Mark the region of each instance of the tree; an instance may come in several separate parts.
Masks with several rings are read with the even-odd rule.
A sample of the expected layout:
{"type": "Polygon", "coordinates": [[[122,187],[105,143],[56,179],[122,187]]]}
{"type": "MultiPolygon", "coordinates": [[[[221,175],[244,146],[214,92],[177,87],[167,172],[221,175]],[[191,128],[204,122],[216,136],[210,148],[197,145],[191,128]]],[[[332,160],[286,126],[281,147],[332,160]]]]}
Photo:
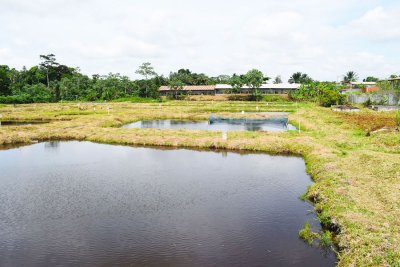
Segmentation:
{"type": "Polygon", "coordinates": [[[229,79],[228,84],[231,85],[232,89],[232,93],[239,93],[242,87],[245,83],[244,79],[240,76],[236,74],[233,74],[231,78],[229,79]]]}
{"type": "Polygon", "coordinates": [[[357,81],[358,80],[358,76],[356,72],[352,71],[348,71],[344,76],[343,79],[343,83],[347,84],[353,82],[357,81]]]}
{"type": "Polygon", "coordinates": [[[149,62],[144,62],[146,63],[141,63],[143,64],[139,66],[135,73],[144,76],[145,80],[144,84],[145,92],[145,97],[148,97],[149,95],[150,83],[149,85],[148,78],[151,77],[156,76],[157,74],[154,70],[154,69],[149,62]]]}
{"type": "Polygon", "coordinates": [[[304,84],[311,83],[313,81],[311,77],[308,76],[308,74],[300,72],[294,72],[290,78],[289,78],[288,82],[291,83],[297,83],[304,84]]]}
{"type": "Polygon", "coordinates": [[[206,75],[202,73],[196,73],[192,72],[188,69],[180,69],[176,72],[171,72],[169,76],[169,80],[176,79],[177,79],[181,81],[186,85],[208,85],[210,81],[210,78],[206,75]]]}
{"type": "Polygon", "coordinates": [[[184,83],[180,80],[176,78],[174,78],[168,82],[168,86],[173,90],[174,90],[174,98],[177,99],[178,97],[178,91],[183,89],[184,83]]]}
{"type": "Polygon", "coordinates": [[[264,79],[264,76],[262,72],[256,69],[252,69],[245,74],[245,79],[246,85],[253,89],[257,92],[263,83],[264,79]]]}
{"type": "Polygon", "coordinates": [[[5,96],[10,94],[11,92],[10,86],[11,84],[10,70],[8,66],[4,65],[0,65],[0,95],[4,95],[5,96]]]}
{"type": "Polygon", "coordinates": [[[213,83],[218,84],[229,84],[230,82],[231,76],[227,75],[219,75],[219,76],[211,78],[209,79],[211,79],[213,83]]]}
{"type": "Polygon", "coordinates": [[[59,65],[60,64],[56,62],[56,59],[54,54],[50,54],[46,55],[40,55],[40,58],[42,61],[39,65],[45,69],[46,71],[47,83],[47,87],[49,90],[50,81],[49,74],[49,70],[59,65]]]}
{"type": "Polygon", "coordinates": [[[273,81],[274,84],[281,84],[282,82],[281,76],[279,75],[275,77],[273,81]]]}
{"type": "Polygon", "coordinates": [[[379,80],[380,79],[372,76],[368,76],[368,77],[362,80],[365,82],[378,82],[379,80]]]}
{"type": "Polygon", "coordinates": [[[144,62],[146,63],[142,63],[138,68],[135,73],[141,75],[145,77],[145,80],[148,80],[149,77],[152,77],[157,75],[157,74],[154,70],[154,69],[149,62],[144,62]]]}
{"type": "Polygon", "coordinates": [[[398,76],[396,74],[392,74],[392,76],[391,74],[389,78],[394,79],[392,78],[397,78],[398,76]]]}
{"type": "Polygon", "coordinates": [[[247,87],[248,85],[252,90],[252,98],[257,101],[261,99],[262,97],[263,96],[259,93],[259,89],[263,83],[265,79],[263,78],[265,78],[262,72],[256,69],[252,69],[245,74],[245,79],[247,87]]]}

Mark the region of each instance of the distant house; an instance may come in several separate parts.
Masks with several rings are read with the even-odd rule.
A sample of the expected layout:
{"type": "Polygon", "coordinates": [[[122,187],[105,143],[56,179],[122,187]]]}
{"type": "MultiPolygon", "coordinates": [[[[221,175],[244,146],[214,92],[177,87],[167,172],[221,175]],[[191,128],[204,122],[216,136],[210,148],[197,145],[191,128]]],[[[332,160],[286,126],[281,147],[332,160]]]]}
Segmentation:
{"type": "MultiPolygon", "coordinates": [[[[189,86],[184,86],[180,89],[178,89],[178,92],[184,92],[185,94],[192,95],[215,95],[215,85],[200,85],[196,86],[193,85],[189,86]]],[[[165,96],[169,94],[173,94],[177,91],[176,90],[168,86],[160,86],[159,91],[161,96],[165,96]]]]}
{"type": "MultiPolygon", "coordinates": [[[[291,91],[293,91],[297,89],[302,85],[300,84],[280,83],[282,84],[262,84],[259,89],[258,89],[260,93],[265,94],[287,94],[291,91]]],[[[215,90],[216,90],[216,94],[224,94],[232,92],[232,86],[225,84],[217,84],[215,90]]],[[[242,86],[239,91],[238,93],[242,94],[246,94],[251,93],[253,89],[247,86],[242,86]]]]}
{"type": "Polygon", "coordinates": [[[351,82],[350,85],[351,88],[365,88],[369,87],[377,85],[376,84],[376,82],[351,82]]]}
{"type": "MultiPolygon", "coordinates": [[[[190,95],[215,95],[228,94],[233,93],[233,89],[231,85],[225,84],[219,84],[215,85],[208,85],[188,86],[184,86],[178,91],[190,95]]],[[[259,92],[263,94],[286,94],[299,88],[302,84],[295,84],[283,83],[281,84],[264,84],[259,87],[259,92]]],[[[161,86],[159,89],[160,95],[164,96],[175,93],[175,89],[168,86],[161,86]]],[[[242,94],[248,94],[252,93],[253,89],[247,86],[243,86],[235,93],[242,94]]]]}
{"type": "Polygon", "coordinates": [[[343,93],[348,92],[371,92],[379,90],[380,89],[376,87],[376,82],[352,82],[346,85],[349,87],[339,90],[343,93]]]}

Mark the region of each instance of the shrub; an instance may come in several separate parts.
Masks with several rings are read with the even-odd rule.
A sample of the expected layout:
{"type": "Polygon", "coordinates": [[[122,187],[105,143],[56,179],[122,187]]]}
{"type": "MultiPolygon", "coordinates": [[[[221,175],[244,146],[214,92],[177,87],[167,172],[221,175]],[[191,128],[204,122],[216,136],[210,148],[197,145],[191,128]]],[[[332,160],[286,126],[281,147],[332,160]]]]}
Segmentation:
{"type": "Polygon", "coordinates": [[[263,99],[263,95],[257,90],[256,90],[250,95],[249,96],[249,100],[252,101],[261,101],[263,99]]]}
{"type": "Polygon", "coordinates": [[[368,100],[363,103],[363,106],[366,107],[371,106],[373,103],[369,97],[368,100]]]}
{"type": "Polygon", "coordinates": [[[249,96],[247,95],[235,94],[231,94],[233,95],[229,95],[228,98],[229,101],[247,101],[249,100],[249,96]]]}
{"type": "Polygon", "coordinates": [[[400,128],[400,110],[398,110],[396,114],[396,122],[397,126],[399,126],[400,128]]]}
{"type": "Polygon", "coordinates": [[[7,104],[17,104],[28,103],[32,103],[33,101],[32,97],[30,95],[26,94],[21,94],[23,95],[4,96],[0,96],[0,103],[7,104]]]}
{"type": "Polygon", "coordinates": [[[269,102],[284,102],[288,101],[288,95],[284,94],[268,94],[263,96],[263,100],[269,102]]]}
{"type": "Polygon", "coordinates": [[[333,105],[339,105],[344,103],[345,98],[346,97],[338,92],[339,91],[333,90],[324,90],[320,96],[319,97],[319,102],[321,106],[325,107],[329,107],[333,105]]]}

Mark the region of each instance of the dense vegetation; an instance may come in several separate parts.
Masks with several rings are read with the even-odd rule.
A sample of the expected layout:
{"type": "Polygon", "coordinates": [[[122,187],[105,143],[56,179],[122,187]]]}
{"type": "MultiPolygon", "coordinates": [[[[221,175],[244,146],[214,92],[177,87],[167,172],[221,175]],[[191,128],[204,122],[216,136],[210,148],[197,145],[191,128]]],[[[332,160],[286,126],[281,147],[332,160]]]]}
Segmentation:
{"type": "Polygon", "coordinates": [[[158,88],[162,85],[169,85],[178,89],[185,85],[205,85],[221,83],[225,83],[239,85],[247,85],[253,88],[256,88],[269,78],[265,76],[261,71],[255,70],[250,70],[247,74],[241,75],[221,75],[217,77],[210,77],[202,73],[199,74],[192,72],[188,69],[181,69],[176,72],[171,72],[167,78],[162,75],[158,75],[150,63],[143,63],[136,72],[144,78],[133,80],[118,73],[110,73],[107,75],[102,75],[94,74],[90,76],[82,74],[79,68],[74,68],[58,63],[54,54],[40,55],[41,63],[28,69],[24,66],[22,70],[18,70],[5,65],[0,65],[0,103],[24,103],[70,101],[76,100],[85,101],[106,101],[130,98],[140,100],[141,98],[156,99],[159,97],[158,88]]]}
{"type": "MultiPolygon", "coordinates": [[[[7,104],[51,102],[66,101],[114,101],[123,99],[138,102],[149,102],[159,99],[158,88],[163,85],[167,85],[175,89],[175,93],[168,97],[177,98],[184,93],[179,91],[184,85],[209,85],[221,83],[229,84],[233,87],[228,93],[237,93],[241,87],[245,85],[252,89],[252,93],[247,99],[256,101],[264,99],[258,89],[264,83],[271,79],[257,69],[253,69],[244,74],[222,75],[215,77],[210,77],[202,73],[195,73],[187,69],[180,69],[175,72],[171,72],[168,77],[157,74],[150,63],[144,63],[138,67],[136,74],[142,75],[142,79],[134,80],[118,73],[110,73],[106,75],[94,74],[90,76],[82,74],[79,68],[70,67],[57,62],[55,55],[48,55],[41,55],[39,64],[28,69],[24,67],[20,70],[4,65],[0,65],[0,103],[7,104]]],[[[301,88],[290,95],[290,99],[298,101],[311,101],[318,102],[323,106],[342,103],[344,99],[339,93],[341,87],[335,83],[314,81],[308,74],[300,72],[294,72],[287,82],[292,83],[298,83],[302,84],[301,88]]],[[[348,71],[344,77],[343,84],[356,80],[358,76],[354,71],[348,71]]],[[[273,79],[272,83],[282,83],[282,78],[278,76],[273,79]]],[[[388,82],[382,84],[382,88],[388,88],[392,85],[388,82]]],[[[374,81],[378,80],[371,76],[363,80],[374,81]]]]}
{"type": "Polygon", "coordinates": [[[332,82],[318,82],[314,81],[306,84],[301,85],[299,89],[290,93],[289,95],[290,99],[298,101],[307,101],[318,102],[321,106],[328,107],[332,105],[336,105],[343,104],[345,100],[345,95],[339,93],[339,90],[344,87],[332,82]]]}

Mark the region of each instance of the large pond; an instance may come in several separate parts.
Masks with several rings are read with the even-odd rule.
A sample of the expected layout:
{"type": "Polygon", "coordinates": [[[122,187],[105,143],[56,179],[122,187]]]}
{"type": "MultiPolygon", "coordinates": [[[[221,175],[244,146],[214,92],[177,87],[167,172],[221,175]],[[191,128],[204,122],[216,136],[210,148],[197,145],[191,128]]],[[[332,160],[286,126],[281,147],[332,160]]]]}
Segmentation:
{"type": "Polygon", "coordinates": [[[298,238],[298,231],[307,220],[318,230],[318,225],[311,205],[298,199],[311,181],[305,170],[305,164],[301,158],[269,155],[185,150],[165,150],[107,145],[84,142],[57,142],[38,144],[0,151],[0,266],[334,266],[335,258],[331,253],[327,254],[317,247],[310,247],[298,238]]]}
{"type": "Polygon", "coordinates": [[[274,132],[281,131],[294,130],[296,129],[293,125],[284,123],[282,121],[269,119],[263,120],[224,120],[211,122],[209,121],[200,121],[178,120],[145,120],[136,122],[122,126],[124,128],[147,128],[170,129],[206,130],[231,131],[270,131],[274,132]]]}

